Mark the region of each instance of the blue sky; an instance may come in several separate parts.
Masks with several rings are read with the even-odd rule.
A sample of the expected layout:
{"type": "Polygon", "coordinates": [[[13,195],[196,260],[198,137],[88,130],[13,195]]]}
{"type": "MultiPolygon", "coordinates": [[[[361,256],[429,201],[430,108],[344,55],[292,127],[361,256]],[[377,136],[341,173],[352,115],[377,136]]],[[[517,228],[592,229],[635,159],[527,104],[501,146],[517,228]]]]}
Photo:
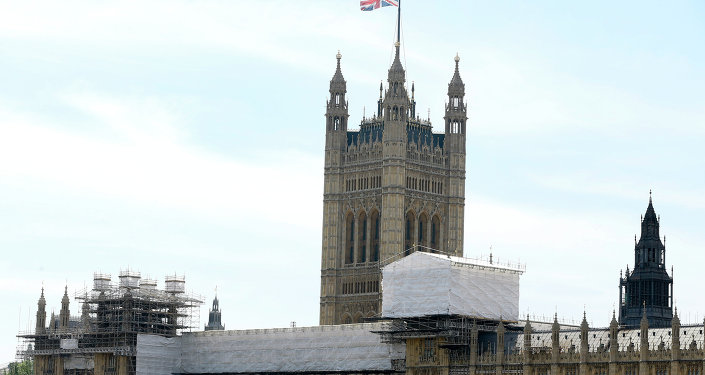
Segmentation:
{"type": "MultiPolygon", "coordinates": [[[[49,311],[58,311],[65,283],[73,293],[90,284],[93,272],[117,273],[128,267],[160,280],[168,273],[185,273],[188,288],[211,300],[216,284],[227,329],[318,324],[324,104],[338,49],[341,53],[353,125],[375,108],[379,85],[391,63],[396,13],[390,8],[360,13],[356,1],[271,1],[241,1],[69,2],[40,4],[0,3],[0,235],[0,290],[5,306],[0,315],[0,363],[13,358],[17,331],[32,327],[39,290],[45,284],[49,311]]],[[[651,190],[667,241],[667,264],[675,266],[675,295],[683,320],[701,323],[705,308],[699,288],[705,253],[705,59],[705,5],[701,2],[549,2],[475,1],[427,3],[403,1],[402,48],[408,80],[415,82],[418,113],[429,116],[440,132],[446,87],[453,73],[453,58],[457,52],[470,103],[466,192],[466,257],[487,256],[491,245],[496,259],[526,262],[527,272],[522,278],[520,312],[578,320],[584,308],[594,325],[606,325],[616,304],[619,270],[632,262],[633,240],[651,190]]],[[[79,305],[73,300],[71,310],[78,315],[79,305]]]]}

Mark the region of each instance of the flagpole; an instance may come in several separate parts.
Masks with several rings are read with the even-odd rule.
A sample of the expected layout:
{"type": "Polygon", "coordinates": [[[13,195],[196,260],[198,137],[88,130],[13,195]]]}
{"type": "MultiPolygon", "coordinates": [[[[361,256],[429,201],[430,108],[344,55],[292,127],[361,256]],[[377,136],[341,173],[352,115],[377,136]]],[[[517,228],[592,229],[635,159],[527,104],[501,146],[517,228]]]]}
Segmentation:
{"type": "Polygon", "coordinates": [[[400,43],[400,16],[401,0],[398,0],[398,22],[397,39],[397,43],[400,43]]]}

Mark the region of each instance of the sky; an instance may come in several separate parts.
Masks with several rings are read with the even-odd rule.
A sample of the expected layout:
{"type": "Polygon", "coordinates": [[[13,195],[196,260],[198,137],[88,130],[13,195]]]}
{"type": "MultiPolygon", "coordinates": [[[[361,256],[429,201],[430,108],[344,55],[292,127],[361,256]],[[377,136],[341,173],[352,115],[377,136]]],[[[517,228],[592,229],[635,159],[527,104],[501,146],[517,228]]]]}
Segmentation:
{"type": "MultiPolygon", "coordinates": [[[[317,325],[319,305],[325,102],[338,51],[348,90],[351,128],[375,109],[379,86],[392,62],[396,9],[360,12],[357,1],[168,1],[0,3],[0,298],[0,363],[14,359],[17,332],[33,329],[39,291],[44,285],[48,312],[58,312],[65,285],[71,295],[91,284],[94,271],[116,275],[128,268],[158,280],[161,289],[165,274],[185,274],[187,289],[203,296],[199,327],[204,324],[216,287],[226,329],[262,328],[317,325]]],[[[555,313],[565,322],[578,321],[584,310],[592,326],[606,326],[617,303],[619,272],[633,262],[634,238],[651,192],[666,243],[666,264],[674,267],[674,297],[683,323],[702,323],[705,307],[701,287],[705,250],[705,2],[608,1],[570,2],[465,1],[423,2],[405,0],[402,5],[402,56],[409,82],[415,83],[418,114],[431,119],[435,131],[443,132],[443,108],[457,53],[469,103],[464,255],[526,264],[521,281],[520,314],[549,318],[555,313]]],[[[79,304],[72,299],[71,312],[79,315],[79,304]]]]}

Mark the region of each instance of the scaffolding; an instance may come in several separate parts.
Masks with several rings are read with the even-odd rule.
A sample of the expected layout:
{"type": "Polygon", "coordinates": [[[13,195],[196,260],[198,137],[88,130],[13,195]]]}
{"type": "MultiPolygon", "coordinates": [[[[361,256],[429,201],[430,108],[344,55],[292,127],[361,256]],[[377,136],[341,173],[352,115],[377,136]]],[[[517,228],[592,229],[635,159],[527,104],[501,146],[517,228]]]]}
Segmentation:
{"type": "MultiPolygon", "coordinates": [[[[127,270],[120,272],[117,283],[113,283],[110,274],[94,273],[92,289],[85,288],[75,293],[74,298],[81,303],[81,317],[71,317],[69,327],[57,327],[51,320],[48,327],[37,327],[36,331],[20,333],[18,336],[22,341],[18,350],[19,359],[58,356],[75,358],[84,357],[95,366],[99,354],[109,354],[113,357],[121,356],[125,357],[126,374],[134,374],[137,339],[137,334],[148,334],[171,337],[200,328],[200,307],[204,300],[201,296],[185,291],[185,277],[180,275],[172,275],[165,277],[164,290],[157,289],[156,280],[147,278],[142,279],[139,272],[127,270]]],[[[91,368],[74,373],[93,373],[91,368]]]]}

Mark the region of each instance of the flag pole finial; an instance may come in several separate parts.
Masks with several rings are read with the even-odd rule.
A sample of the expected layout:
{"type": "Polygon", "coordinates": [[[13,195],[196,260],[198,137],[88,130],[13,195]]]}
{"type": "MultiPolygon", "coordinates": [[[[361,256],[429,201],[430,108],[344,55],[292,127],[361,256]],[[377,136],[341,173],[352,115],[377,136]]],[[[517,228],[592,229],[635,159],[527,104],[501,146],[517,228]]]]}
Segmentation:
{"type": "Polygon", "coordinates": [[[397,46],[399,46],[400,42],[400,14],[401,4],[401,0],[398,0],[398,16],[397,35],[397,46]]]}

